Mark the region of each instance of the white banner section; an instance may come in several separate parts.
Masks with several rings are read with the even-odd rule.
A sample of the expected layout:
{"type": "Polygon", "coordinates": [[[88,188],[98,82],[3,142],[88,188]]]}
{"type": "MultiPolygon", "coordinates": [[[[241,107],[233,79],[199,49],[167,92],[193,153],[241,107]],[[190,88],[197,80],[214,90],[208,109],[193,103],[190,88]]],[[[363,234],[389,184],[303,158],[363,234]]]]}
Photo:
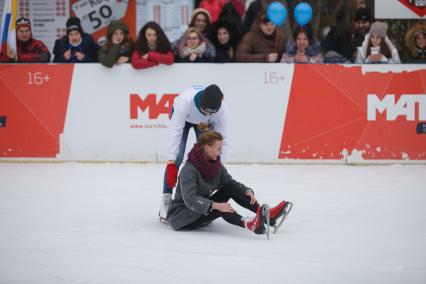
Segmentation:
{"type": "MultiPolygon", "coordinates": [[[[98,161],[146,161],[153,162],[166,160],[168,140],[169,115],[174,98],[189,85],[202,85],[217,84],[222,90],[229,109],[229,141],[228,162],[279,162],[278,157],[293,74],[294,65],[274,64],[188,64],[155,67],[147,70],[135,70],[129,65],[107,69],[98,64],[84,64],[75,66],[64,132],[61,137],[59,160],[98,161]]],[[[187,150],[195,143],[194,134],[191,130],[187,150]]]]}
{"type": "Polygon", "coordinates": [[[378,19],[426,19],[426,0],[375,0],[375,18],[378,19]]]}

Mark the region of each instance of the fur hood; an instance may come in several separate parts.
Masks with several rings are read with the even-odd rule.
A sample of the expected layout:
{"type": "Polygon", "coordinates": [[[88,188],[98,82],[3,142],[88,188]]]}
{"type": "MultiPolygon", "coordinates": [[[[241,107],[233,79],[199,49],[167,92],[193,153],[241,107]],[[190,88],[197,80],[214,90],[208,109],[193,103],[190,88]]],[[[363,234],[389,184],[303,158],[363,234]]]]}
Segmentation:
{"type": "Polygon", "coordinates": [[[405,43],[413,57],[417,57],[417,48],[415,44],[415,37],[419,32],[423,32],[426,36],[426,22],[420,22],[416,24],[409,29],[405,36],[405,43]]]}

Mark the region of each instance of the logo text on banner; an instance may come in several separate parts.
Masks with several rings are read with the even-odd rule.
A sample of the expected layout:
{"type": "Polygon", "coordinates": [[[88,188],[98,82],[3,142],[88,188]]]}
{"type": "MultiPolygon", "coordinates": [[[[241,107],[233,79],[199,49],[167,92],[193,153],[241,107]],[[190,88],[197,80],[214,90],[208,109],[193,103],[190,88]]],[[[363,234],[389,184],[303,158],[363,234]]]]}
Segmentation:
{"type": "Polygon", "coordinates": [[[163,94],[157,104],[157,94],[148,94],[144,99],[137,94],[130,94],[130,119],[139,119],[139,110],[143,112],[148,111],[148,116],[151,121],[158,118],[160,114],[170,115],[172,109],[174,100],[179,94],[163,94]]]}
{"type": "Polygon", "coordinates": [[[405,116],[407,121],[426,120],[426,95],[402,95],[396,103],[395,99],[395,95],[389,94],[385,96],[381,101],[377,95],[369,94],[367,99],[368,101],[368,121],[376,121],[376,116],[377,112],[382,113],[386,110],[386,121],[395,121],[398,116],[405,116]],[[418,114],[416,118],[416,106],[418,106],[418,114]]]}

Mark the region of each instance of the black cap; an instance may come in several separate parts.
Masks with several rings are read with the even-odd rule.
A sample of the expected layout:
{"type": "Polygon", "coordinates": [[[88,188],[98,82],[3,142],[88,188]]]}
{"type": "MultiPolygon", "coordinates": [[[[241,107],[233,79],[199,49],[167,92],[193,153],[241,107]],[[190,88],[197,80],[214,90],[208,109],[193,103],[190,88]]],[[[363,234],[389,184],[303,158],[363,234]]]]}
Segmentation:
{"type": "Polygon", "coordinates": [[[356,21],[360,21],[360,20],[364,21],[368,21],[371,22],[372,20],[372,18],[370,10],[366,8],[360,8],[355,12],[355,16],[354,20],[356,21]]]}
{"type": "Polygon", "coordinates": [[[66,23],[67,33],[72,32],[70,31],[76,30],[80,32],[80,34],[83,34],[83,31],[81,25],[80,19],[77,17],[70,17],[67,21],[66,23]]]}
{"type": "Polygon", "coordinates": [[[205,111],[209,113],[214,113],[218,112],[221,106],[223,97],[223,94],[220,89],[217,85],[214,84],[209,86],[205,89],[200,97],[200,107],[205,111]]]}

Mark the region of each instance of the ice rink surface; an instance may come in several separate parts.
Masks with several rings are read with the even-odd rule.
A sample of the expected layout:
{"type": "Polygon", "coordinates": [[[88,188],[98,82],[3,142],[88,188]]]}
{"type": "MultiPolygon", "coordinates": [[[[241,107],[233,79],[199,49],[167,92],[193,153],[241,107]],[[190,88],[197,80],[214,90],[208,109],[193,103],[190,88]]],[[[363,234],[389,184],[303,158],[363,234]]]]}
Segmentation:
{"type": "MultiPolygon", "coordinates": [[[[157,218],[161,195],[163,164],[82,164],[76,163],[52,164],[0,163],[0,283],[174,283],[194,284],[201,283],[346,283],[426,283],[426,166],[383,166],[229,165],[228,170],[234,178],[253,188],[259,201],[268,203],[273,206],[283,199],[294,201],[294,209],[277,235],[272,235],[269,241],[264,237],[226,223],[221,219],[198,231],[177,232],[159,222],[157,218]]],[[[253,214],[235,205],[236,209],[244,216],[253,214]]]]}

